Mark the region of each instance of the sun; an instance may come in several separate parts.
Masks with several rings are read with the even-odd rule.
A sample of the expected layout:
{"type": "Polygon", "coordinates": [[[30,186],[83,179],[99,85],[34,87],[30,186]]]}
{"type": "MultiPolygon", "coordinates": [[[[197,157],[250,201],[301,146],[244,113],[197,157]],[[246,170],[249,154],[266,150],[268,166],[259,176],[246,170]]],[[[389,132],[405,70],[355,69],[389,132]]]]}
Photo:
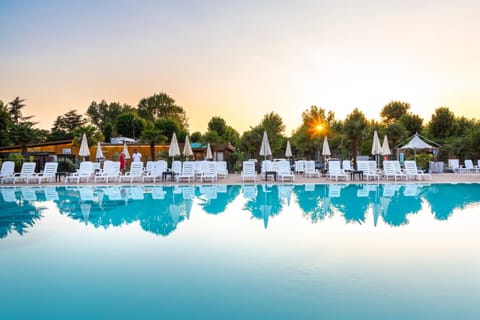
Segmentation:
{"type": "Polygon", "coordinates": [[[307,128],[307,130],[310,136],[310,139],[323,136],[327,134],[327,127],[323,120],[321,119],[315,119],[308,123],[307,128]]]}

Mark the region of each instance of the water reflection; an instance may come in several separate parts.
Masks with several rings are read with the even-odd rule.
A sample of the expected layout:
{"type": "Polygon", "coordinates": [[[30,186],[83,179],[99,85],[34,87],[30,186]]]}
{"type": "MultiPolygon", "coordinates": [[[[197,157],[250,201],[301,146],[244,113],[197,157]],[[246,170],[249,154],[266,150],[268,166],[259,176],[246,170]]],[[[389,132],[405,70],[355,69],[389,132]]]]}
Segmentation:
{"type": "Polygon", "coordinates": [[[20,235],[24,235],[34,224],[42,218],[41,212],[41,208],[34,206],[33,202],[37,200],[36,188],[27,187],[22,189],[14,188],[1,188],[2,201],[0,203],[0,239],[6,237],[14,231],[20,235]]]}
{"type": "Polygon", "coordinates": [[[408,225],[411,217],[422,211],[430,212],[437,220],[447,220],[455,210],[480,202],[480,184],[445,184],[427,185],[423,184],[349,185],[342,184],[322,185],[309,184],[305,185],[270,185],[260,184],[232,185],[218,185],[212,184],[197,186],[127,186],[25,187],[1,187],[0,216],[0,238],[4,238],[13,232],[23,235],[43,217],[42,212],[47,208],[46,201],[57,206],[60,213],[82,224],[105,229],[136,223],[145,231],[160,236],[167,236],[177,229],[179,225],[189,219],[193,208],[197,207],[207,214],[228,214],[230,205],[236,200],[240,200],[240,209],[250,215],[251,219],[262,223],[266,229],[273,218],[292,209],[299,211],[303,218],[313,223],[320,222],[335,215],[343,218],[345,223],[364,224],[372,214],[375,227],[381,221],[390,226],[396,227],[408,225]]]}

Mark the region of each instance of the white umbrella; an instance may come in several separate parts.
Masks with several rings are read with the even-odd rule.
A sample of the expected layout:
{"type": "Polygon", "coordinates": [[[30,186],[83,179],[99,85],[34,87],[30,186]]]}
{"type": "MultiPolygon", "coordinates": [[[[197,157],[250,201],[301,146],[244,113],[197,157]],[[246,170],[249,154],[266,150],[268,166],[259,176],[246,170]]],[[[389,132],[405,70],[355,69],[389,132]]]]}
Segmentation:
{"type": "Polygon", "coordinates": [[[387,135],[385,135],[384,138],[381,150],[381,154],[384,155],[391,155],[391,151],[389,146],[388,141],[387,135]]]}
{"type": "Polygon", "coordinates": [[[375,129],[374,134],[372,146],[371,153],[373,155],[377,155],[381,154],[382,150],[382,145],[381,147],[377,131],[375,129]]]}
{"type": "Polygon", "coordinates": [[[169,149],[169,156],[172,157],[179,156],[180,154],[179,146],[178,143],[177,138],[175,132],[174,132],[172,136],[172,137],[169,149]]]}
{"type": "Polygon", "coordinates": [[[377,131],[376,129],[374,132],[374,134],[372,146],[371,154],[376,156],[377,166],[378,168],[378,162],[379,160],[378,155],[381,154],[382,150],[382,145],[381,147],[380,142],[377,131]]]}
{"type": "Polygon", "coordinates": [[[205,159],[213,159],[212,151],[211,150],[210,143],[208,143],[207,146],[206,155],[205,159]]]}
{"type": "Polygon", "coordinates": [[[264,156],[266,160],[267,157],[272,155],[272,153],[269,142],[267,133],[264,131],[262,142],[259,153],[260,156],[264,156]]]}
{"type": "Polygon", "coordinates": [[[80,156],[84,158],[89,156],[90,154],[88,146],[87,138],[85,132],[82,137],[79,153],[79,157],[80,156]]]}
{"type": "Polygon", "coordinates": [[[183,152],[185,157],[188,157],[193,156],[193,152],[190,143],[189,138],[190,137],[186,136],[184,147],[184,148],[183,152]]]}
{"type": "Polygon", "coordinates": [[[287,140],[286,150],[285,152],[285,156],[288,158],[292,157],[292,152],[290,142],[291,141],[287,140]]]}
{"type": "Polygon", "coordinates": [[[125,159],[127,159],[125,160],[130,159],[130,155],[128,149],[126,141],[124,141],[124,145],[123,152],[125,155],[125,159]]]}
{"type": "Polygon", "coordinates": [[[97,145],[96,155],[96,159],[103,159],[104,157],[104,155],[101,147],[101,143],[99,141],[97,145]]]}
{"type": "Polygon", "coordinates": [[[329,147],[328,140],[327,136],[325,136],[322,148],[322,154],[324,157],[324,162],[326,159],[326,157],[331,155],[331,152],[329,147]]]}

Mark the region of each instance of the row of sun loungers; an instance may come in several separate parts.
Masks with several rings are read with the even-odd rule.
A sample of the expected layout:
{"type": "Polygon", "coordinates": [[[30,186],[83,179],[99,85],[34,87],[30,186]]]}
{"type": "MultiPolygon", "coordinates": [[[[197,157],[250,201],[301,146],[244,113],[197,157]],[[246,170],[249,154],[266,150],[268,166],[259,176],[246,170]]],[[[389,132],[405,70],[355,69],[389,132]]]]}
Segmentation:
{"type": "Polygon", "coordinates": [[[57,162],[46,162],[43,172],[37,173],[35,172],[36,164],[35,162],[24,162],[22,165],[21,171],[17,173],[14,172],[15,165],[13,161],[3,161],[0,176],[0,183],[12,182],[14,184],[18,182],[22,182],[27,183],[37,181],[38,183],[45,182],[53,182],[56,177],[58,166],[57,162]]]}
{"type": "MultiPolygon", "coordinates": [[[[416,161],[404,161],[404,169],[401,168],[399,161],[390,160],[383,162],[383,170],[378,169],[375,161],[357,161],[357,170],[352,170],[350,166],[350,162],[343,161],[343,169],[340,161],[329,161],[328,170],[325,174],[328,179],[337,181],[340,180],[348,180],[352,174],[361,172],[365,180],[379,180],[382,178],[386,180],[421,180],[432,179],[430,174],[417,169],[416,161]]],[[[295,178],[295,174],[302,174],[306,177],[319,177],[320,173],[316,170],[314,161],[295,161],[295,170],[292,170],[288,161],[284,160],[276,162],[266,160],[262,162],[261,176],[268,180],[271,174],[278,178],[283,182],[286,180],[294,182],[295,178]]],[[[256,182],[258,174],[257,174],[254,161],[244,161],[241,176],[242,182],[248,181],[252,181],[256,182]]]]}
{"type": "MultiPolygon", "coordinates": [[[[95,165],[99,163],[87,161],[81,162],[80,166],[78,170],[65,177],[65,183],[88,181],[92,179],[96,182],[129,182],[131,183],[135,181],[144,182],[150,181],[154,183],[169,177],[176,180],[177,182],[186,181],[191,182],[197,179],[201,182],[207,181],[214,182],[221,178],[227,178],[228,174],[227,166],[225,161],[173,161],[171,170],[167,167],[167,161],[162,160],[158,161],[148,161],[145,168],[142,162],[132,162],[129,171],[122,175],[120,169],[120,162],[116,161],[105,161],[102,169],[95,165]]],[[[14,172],[15,165],[13,161],[4,161],[0,173],[0,183],[5,183],[10,182],[14,183],[21,182],[27,183],[34,182],[52,182],[57,178],[58,162],[46,162],[44,169],[40,174],[35,172],[36,166],[36,162],[24,162],[19,173],[14,172]]]]}

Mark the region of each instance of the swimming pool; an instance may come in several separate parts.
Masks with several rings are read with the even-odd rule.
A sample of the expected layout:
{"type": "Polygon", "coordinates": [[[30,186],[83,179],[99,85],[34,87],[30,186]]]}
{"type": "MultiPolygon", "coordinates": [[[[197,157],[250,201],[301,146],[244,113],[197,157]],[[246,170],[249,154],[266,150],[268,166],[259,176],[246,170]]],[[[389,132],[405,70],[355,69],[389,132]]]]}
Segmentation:
{"type": "Polygon", "coordinates": [[[224,319],[478,319],[480,314],[480,234],[480,184],[399,185],[313,185],[247,185],[67,187],[34,187],[0,188],[0,302],[2,319],[30,319],[103,318],[224,319]]]}

